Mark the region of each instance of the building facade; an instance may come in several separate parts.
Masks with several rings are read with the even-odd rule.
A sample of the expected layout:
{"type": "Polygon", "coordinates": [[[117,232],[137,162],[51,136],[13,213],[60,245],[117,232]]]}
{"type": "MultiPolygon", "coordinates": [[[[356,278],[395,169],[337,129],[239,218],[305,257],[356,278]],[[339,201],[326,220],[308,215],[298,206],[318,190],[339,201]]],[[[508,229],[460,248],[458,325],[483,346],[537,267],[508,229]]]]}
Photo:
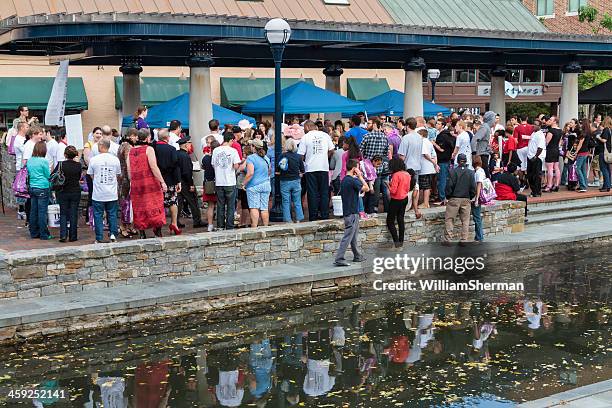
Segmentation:
{"type": "MultiPolygon", "coordinates": [[[[578,15],[579,8],[585,6],[590,6],[594,8],[598,11],[598,18],[601,18],[605,13],[612,14],[612,0],[523,0],[524,5],[537,17],[541,20],[548,29],[554,32],[572,34],[582,34],[589,35],[594,34],[592,25],[587,22],[580,22],[578,15]]],[[[612,35],[612,31],[602,29],[596,34],[603,35],[612,35]]]]}

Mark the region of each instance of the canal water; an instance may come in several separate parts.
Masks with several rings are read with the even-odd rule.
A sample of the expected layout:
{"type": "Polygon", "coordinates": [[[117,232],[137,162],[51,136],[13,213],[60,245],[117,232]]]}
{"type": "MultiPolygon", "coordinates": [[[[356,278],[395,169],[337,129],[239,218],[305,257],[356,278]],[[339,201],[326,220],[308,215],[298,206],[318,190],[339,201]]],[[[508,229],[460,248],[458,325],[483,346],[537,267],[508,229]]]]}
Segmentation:
{"type": "Polygon", "coordinates": [[[504,277],[522,281],[526,292],[482,292],[382,293],[364,289],[353,298],[340,300],[304,299],[303,307],[281,311],[272,304],[268,314],[208,324],[195,316],[178,322],[161,322],[154,327],[140,330],[136,336],[75,336],[0,350],[0,406],[116,408],[201,407],[505,407],[612,378],[612,354],[610,306],[612,252],[606,248],[506,265],[504,277]]]}

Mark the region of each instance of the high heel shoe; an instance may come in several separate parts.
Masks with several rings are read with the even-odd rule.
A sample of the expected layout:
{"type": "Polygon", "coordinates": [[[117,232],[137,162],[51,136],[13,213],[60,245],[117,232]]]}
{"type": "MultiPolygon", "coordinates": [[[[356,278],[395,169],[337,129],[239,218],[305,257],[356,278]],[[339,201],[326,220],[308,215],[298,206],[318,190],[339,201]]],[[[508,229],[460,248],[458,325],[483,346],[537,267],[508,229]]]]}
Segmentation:
{"type": "Polygon", "coordinates": [[[169,225],[169,230],[175,234],[173,235],[181,235],[182,231],[176,226],[172,224],[169,225]]]}

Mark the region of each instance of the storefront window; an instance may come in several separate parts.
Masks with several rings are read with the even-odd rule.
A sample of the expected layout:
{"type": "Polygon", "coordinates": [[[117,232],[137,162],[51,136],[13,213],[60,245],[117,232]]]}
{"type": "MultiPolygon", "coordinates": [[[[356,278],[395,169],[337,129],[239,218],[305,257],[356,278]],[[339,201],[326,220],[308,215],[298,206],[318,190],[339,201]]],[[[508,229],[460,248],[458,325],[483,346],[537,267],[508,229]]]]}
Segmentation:
{"type": "Polygon", "coordinates": [[[516,69],[512,69],[508,71],[507,81],[510,82],[520,82],[520,70],[516,69]]]}
{"type": "Polygon", "coordinates": [[[542,71],[540,70],[525,69],[524,71],[523,69],[523,82],[526,83],[538,83],[542,81],[542,71]]]}
{"type": "Polygon", "coordinates": [[[449,83],[453,81],[452,78],[452,70],[450,69],[441,69],[440,72],[440,76],[437,82],[445,82],[449,83]]]}
{"type": "Polygon", "coordinates": [[[476,70],[455,70],[455,82],[467,83],[471,83],[476,82],[476,70]]]}
{"type": "Polygon", "coordinates": [[[478,73],[478,78],[479,82],[483,82],[487,83],[491,82],[490,78],[490,74],[488,70],[479,70],[478,73]]]}
{"type": "Polygon", "coordinates": [[[561,82],[561,72],[558,70],[546,70],[544,74],[544,82],[561,82]]]}

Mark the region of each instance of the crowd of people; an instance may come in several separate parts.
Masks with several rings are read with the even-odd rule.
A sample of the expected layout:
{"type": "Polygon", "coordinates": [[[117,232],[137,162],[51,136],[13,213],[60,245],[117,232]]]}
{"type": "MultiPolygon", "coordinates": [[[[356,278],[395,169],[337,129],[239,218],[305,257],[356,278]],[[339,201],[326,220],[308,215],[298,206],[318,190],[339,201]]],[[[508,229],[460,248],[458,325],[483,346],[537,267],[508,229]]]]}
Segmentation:
{"type": "Polygon", "coordinates": [[[527,200],[524,190],[529,187],[532,197],[559,191],[560,185],[584,193],[589,186],[599,186],[604,193],[610,190],[612,118],[596,115],[594,121],[573,119],[561,126],[556,116],[540,115],[536,118],[512,116],[506,124],[501,124],[499,116],[489,110],[483,115],[453,113],[448,117],[392,119],[383,115],[368,118],[363,114],[354,115],[349,123],[294,118],[282,126],[282,155],[275,161],[274,134],[270,122],[263,122],[254,127],[246,119],[237,124],[220,124],[215,118],[209,122],[210,135],[187,135],[178,120],[170,121],[168,129],[150,129],[146,121],[147,109],[141,106],[134,115],[134,125],[121,137],[109,126],[95,127],[81,153],[67,143],[65,130],[42,128],[34,118],[29,118],[27,107],[21,107],[7,138],[9,153],[14,154],[17,173],[27,174],[29,191],[18,194],[19,216],[28,220],[31,238],[51,239],[47,225],[47,206],[54,198],[60,205],[60,241],[76,241],[81,191],[88,191],[86,220],[95,230],[96,242],[103,242],[105,227],[112,243],[120,236],[145,238],[149,228],[159,237],[168,220],[168,232],[181,235],[185,216],[191,217],[194,228],[225,229],[269,224],[274,192],[277,187],[282,200],[282,215],[285,222],[302,222],[305,218],[304,206],[310,221],[329,219],[334,195],[341,197],[345,231],[335,262],[339,266],[349,265],[344,256],[350,244],[356,262],[365,260],[358,247],[359,220],[386,212],[386,222],[395,247],[402,248],[405,238],[405,213],[409,207],[419,219],[423,208],[446,206],[444,243],[453,241],[455,218],[461,223],[460,243],[484,240],[481,207],[495,200],[527,200]],[[201,137],[203,149],[202,163],[194,162],[193,137],[201,137]],[[202,186],[194,183],[194,171],[203,171],[202,186]],[[206,220],[203,220],[198,192],[201,188],[206,220]],[[476,236],[469,238],[469,223],[473,218],[476,236]]]}

